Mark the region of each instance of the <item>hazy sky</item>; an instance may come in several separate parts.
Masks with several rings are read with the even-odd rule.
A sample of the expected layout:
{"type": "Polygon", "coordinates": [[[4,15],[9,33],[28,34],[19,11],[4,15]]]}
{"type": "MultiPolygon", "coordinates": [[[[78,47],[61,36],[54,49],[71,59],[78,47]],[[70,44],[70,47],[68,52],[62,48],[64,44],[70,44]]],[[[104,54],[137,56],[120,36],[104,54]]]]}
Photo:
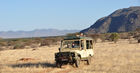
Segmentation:
{"type": "Polygon", "coordinates": [[[79,30],[84,29],[92,25],[96,20],[100,18],[108,15],[114,11],[121,8],[127,8],[131,6],[136,6],[140,5],[140,0],[0,0],[0,31],[19,30],[25,30],[27,31],[37,29],[47,29],[51,28],[62,29],[77,29],[79,30]]]}

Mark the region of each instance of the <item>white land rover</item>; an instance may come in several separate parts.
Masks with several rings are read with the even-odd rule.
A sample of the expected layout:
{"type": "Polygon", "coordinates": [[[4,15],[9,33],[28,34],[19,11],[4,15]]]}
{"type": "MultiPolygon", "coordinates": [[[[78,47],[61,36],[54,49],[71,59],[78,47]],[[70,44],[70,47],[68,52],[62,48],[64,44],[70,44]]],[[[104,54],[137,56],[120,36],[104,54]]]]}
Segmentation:
{"type": "Polygon", "coordinates": [[[63,64],[68,64],[68,63],[72,65],[76,65],[74,66],[79,67],[80,63],[80,61],[86,61],[88,65],[90,64],[90,60],[93,55],[94,55],[93,48],[93,39],[88,37],[69,37],[65,38],[65,39],[61,41],[61,47],[59,48],[59,52],[55,53],[55,59],[57,68],[58,66],[60,69],[63,64]]]}

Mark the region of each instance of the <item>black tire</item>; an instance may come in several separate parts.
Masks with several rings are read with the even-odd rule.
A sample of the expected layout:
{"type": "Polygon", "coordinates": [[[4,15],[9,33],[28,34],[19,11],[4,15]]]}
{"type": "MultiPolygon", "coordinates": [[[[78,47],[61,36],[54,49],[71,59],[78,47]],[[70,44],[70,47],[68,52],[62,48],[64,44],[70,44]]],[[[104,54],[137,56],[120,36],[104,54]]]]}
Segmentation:
{"type": "Polygon", "coordinates": [[[87,65],[90,65],[91,61],[91,57],[90,56],[87,60],[87,65]]]}
{"type": "Polygon", "coordinates": [[[78,68],[80,64],[80,58],[78,57],[75,61],[75,66],[78,68]]]}
{"type": "Polygon", "coordinates": [[[62,67],[62,63],[57,61],[56,62],[56,67],[61,68],[62,67]]]}

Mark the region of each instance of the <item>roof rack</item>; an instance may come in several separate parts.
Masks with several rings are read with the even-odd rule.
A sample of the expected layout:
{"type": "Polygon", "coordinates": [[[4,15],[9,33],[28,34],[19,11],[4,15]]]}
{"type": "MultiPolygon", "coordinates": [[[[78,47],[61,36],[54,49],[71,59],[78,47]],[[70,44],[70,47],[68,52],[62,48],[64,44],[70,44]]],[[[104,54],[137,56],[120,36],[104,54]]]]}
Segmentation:
{"type": "Polygon", "coordinates": [[[86,39],[91,40],[93,39],[89,37],[79,36],[67,36],[69,37],[65,37],[64,40],[68,40],[81,39],[86,39]]]}

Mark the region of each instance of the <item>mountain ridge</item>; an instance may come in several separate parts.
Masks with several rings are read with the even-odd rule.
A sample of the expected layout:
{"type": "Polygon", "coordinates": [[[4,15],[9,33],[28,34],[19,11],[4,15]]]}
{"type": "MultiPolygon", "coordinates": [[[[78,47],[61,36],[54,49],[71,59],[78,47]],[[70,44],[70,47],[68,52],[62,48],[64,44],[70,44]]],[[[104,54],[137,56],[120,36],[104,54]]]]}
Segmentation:
{"type": "Polygon", "coordinates": [[[127,8],[119,9],[115,11],[109,15],[105,17],[103,17],[98,20],[92,25],[88,28],[85,29],[79,32],[90,34],[91,33],[104,33],[119,32],[124,32],[133,31],[137,29],[135,28],[140,28],[140,6],[134,6],[136,7],[131,7],[127,8]]]}
{"type": "Polygon", "coordinates": [[[69,33],[73,33],[81,31],[79,30],[65,30],[51,29],[34,29],[36,30],[28,31],[0,31],[0,37],[3,38],[24,38],[37,37],[43,37],[54,36],[58,36],[65,35],[69,33]]]}

